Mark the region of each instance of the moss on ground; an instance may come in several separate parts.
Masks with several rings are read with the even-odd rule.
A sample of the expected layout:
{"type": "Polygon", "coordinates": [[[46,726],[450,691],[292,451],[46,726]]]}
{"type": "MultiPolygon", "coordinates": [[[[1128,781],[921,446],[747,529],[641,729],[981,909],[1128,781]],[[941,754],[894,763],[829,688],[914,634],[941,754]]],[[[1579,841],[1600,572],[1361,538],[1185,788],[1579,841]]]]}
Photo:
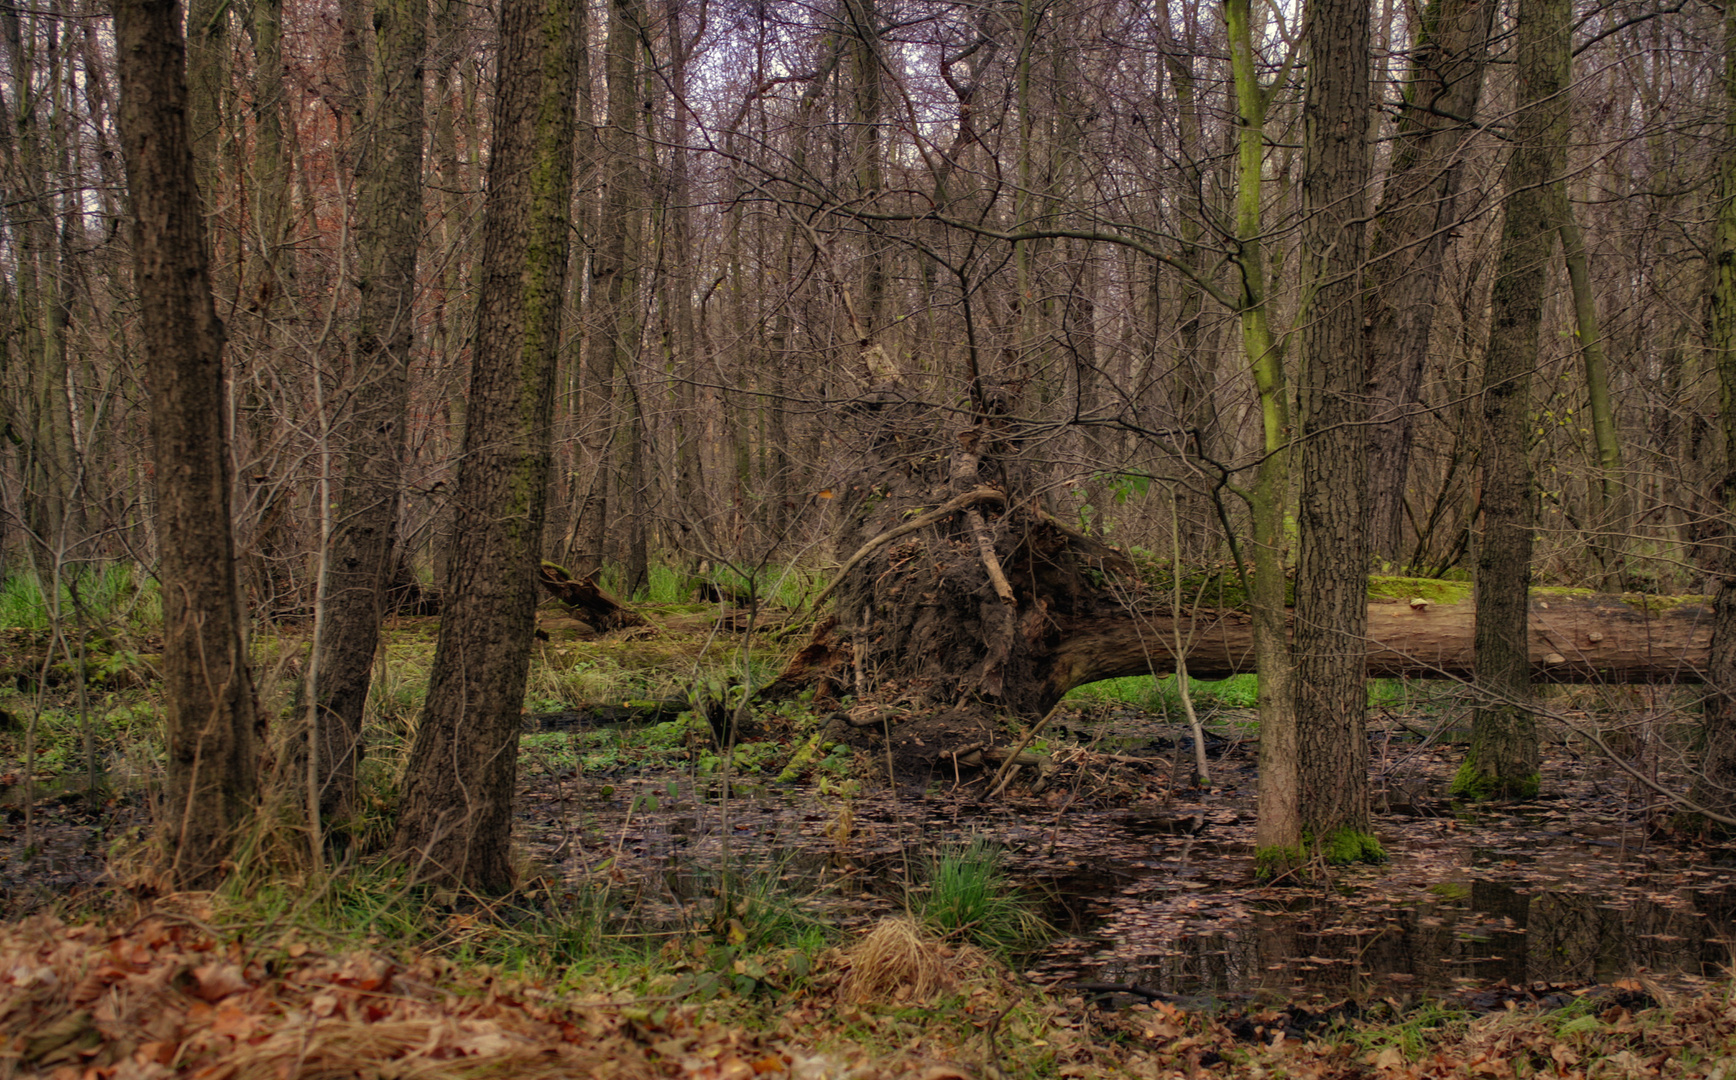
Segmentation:
{"type": "Polygon", "coordinates": [[[1371,834],[1345,827],[1330,832],[1315,848],[1328,865],[1348,865],[1358,863],[1382,863],[1388,859],[1380,840],[1371,834]]]}
{"type": "Polygon", "coordinates": [[[1457,771],[1449,788],[1449,796],[1468,801],[1495,801],[1509,799],[1528,799],[1536,797],[1540,790],[1540,773],[1535,771],[1521,778],[1502,778],[1482,770],[1476,763],[1476,756],[1473,750],[1466,758],[1457,771]]]}

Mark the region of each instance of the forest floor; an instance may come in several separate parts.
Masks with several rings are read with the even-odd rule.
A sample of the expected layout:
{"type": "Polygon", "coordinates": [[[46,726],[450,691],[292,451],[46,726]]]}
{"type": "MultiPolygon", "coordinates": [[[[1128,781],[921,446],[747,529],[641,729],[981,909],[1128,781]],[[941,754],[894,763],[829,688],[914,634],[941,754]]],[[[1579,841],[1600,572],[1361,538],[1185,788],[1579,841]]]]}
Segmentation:
{"type": "MultiPolygon", "coordinates": [[[[507,899],[417,891],[365,858],[326,874],[253,871],[218,896],[159,896],[126,868],[149,817],[137,747],[111,759],[115,784],[87,793],[76,779],[85,741],[49,738],[27,824],[14,736],[0,767],[0,1076],[659,1076],[750,1077],[1447,1076],[1731,1077],[1736,1066],[1736,850],[1674,843],[1659,829],[1667,809],[1570,729],[1583,697],[1562,696],[1539,799],[1483,809],[1453,804],[1444,794],[1457,759],[1450,708],[1428,701],[1376,709],[1369,749],[1385,865],[1326,870],[1307,885],[1260,885],[1252,869],[1254,725],[1250,711],[1207,699],[1211,781],[1196,785],[1186,728],[1117,698],[1082,699],[1032,746],[1045,760],[1000,798],[984,799],[990,772],[923,752],[938,728],[901,727],[891,788],[883,742],[827,746],[799,703],[764,712],[751,735],[723,754],[701,720],[596,726],[563,709],[569,701],[661,696],[691,680],[696,656],[736,664],[727,642],[661,640],[579,649],[556,638],[544,648],[520,755],[523,886],[507,899]],[[1026,933],[993,943],[980,923],[935,915],[947,868],[971,860],[1026,933]]],[[[414,673],[431,639],[430,625],[408,621],[393,638],[375,712],[385,746],[414,710],[414,673]]],[[[1621,728],[1642,772],[1667,773],[1672,714],[1621,728]]],[[[104,745],[122,746],[136,718],[124,692],[105,716],[104,745]]]]}

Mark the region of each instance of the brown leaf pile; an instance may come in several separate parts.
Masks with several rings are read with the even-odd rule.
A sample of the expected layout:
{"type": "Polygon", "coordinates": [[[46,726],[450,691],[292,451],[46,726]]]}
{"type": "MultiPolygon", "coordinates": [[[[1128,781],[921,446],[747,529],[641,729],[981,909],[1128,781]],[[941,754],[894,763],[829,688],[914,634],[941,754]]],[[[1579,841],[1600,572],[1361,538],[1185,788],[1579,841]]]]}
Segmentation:
{"type": "Polygon", "coordinates": [[[744,1080],[789,1069],[788,1056],[744,1031],[696,1024],[691,1011],[623,1009],[567,1003],[525,984],[460,971],[435,959],[405,969],[373,954],[323,955],[299,945],[258,947],[230,944],[175,918],[149,917],[122,931],[95,925],[69,926],[47,917],[0,928],[0,1080],[37,1075],[62,1080],[145,1080],[173,1076],[215,1080],[283,1080],[364,1075],[386,1078],[583,1077],[618,1080],[668,1076],[744,1080]]]}

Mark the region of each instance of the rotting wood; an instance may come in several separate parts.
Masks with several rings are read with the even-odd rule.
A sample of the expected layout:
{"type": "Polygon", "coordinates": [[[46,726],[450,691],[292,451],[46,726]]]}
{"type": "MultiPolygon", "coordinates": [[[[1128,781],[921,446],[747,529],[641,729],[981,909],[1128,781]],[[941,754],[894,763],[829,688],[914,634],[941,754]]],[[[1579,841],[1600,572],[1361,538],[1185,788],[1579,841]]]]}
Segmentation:
{"type": "Polygon", "coordinates": [[[645,619],[596,584],[594,578],[575,579],[562,566],[546,561],[541,564],[539,580],[545,590],[599,630],[607,631],[645,624],[645,619]]]}
{"type": "Polygon", "coordinates": [[[1016,598],[995,552],[994,544],[982,515],[975,509],[966,510],[966,518],[975,538],[985,570],[999,599],[1009,607],[1017,607],[1016,598]]]}
{"type": "MultiPolygon", "coordinates": [[[[1529,633],[1532,679],[1537,682],[1631,684],[1697,683],[1701,681],[1708,662],[1711,610],[1706,598],[1624,596],[1539,589],[1532,592],[1529,633]]],[[[1187,644],[1186,660],[1191,678],[1220,679],[1254,671],[1252,622],[1246,611],[1195,607],[1177,619],[1167,608],[1150,603],[1071,614],[1047,611],[1040,668],[1031,673],[1044,684],[1037,702],[1045,711],[1072,688],[1105,679],[1171,672],[1176,630],[1187,644]]],[[[1468,599],[1415,605],[1408,598],[1370,600],[1367,675],[1372,678],[1470,678],[1475,609],[1468,599]]],[[[838,638],[835,624],[827,622],[766,692],[773,697],[830,680],[849,679],[852,653],[838,638]]]]}
{"type": "Polygon", "coordinates": [[[608,725],[661,723],[677,719],[693,707],[686,697],[659,700],[629,701],[618,703],[577,705],[557,713],[527,714],[524,718],[524,730],[528,732],[547,732],[589,728],[608,725]]]}

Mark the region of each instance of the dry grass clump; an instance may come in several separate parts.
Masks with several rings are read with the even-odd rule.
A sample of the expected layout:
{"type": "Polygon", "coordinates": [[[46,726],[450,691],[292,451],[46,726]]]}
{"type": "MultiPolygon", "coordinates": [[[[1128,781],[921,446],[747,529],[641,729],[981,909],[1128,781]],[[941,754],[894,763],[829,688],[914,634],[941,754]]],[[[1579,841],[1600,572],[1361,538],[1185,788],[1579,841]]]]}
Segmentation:
{"type": "Polygon", "coordinates": [[[842,953],[845,974],[838,991],[842,999],[856,1003],[930,1000],[941,993],[952,990],[972,974],[981,972],[994,961],[982,950],[966,945],[950,945],[907,916],[883,918],[872,930],[842,953]]]}

